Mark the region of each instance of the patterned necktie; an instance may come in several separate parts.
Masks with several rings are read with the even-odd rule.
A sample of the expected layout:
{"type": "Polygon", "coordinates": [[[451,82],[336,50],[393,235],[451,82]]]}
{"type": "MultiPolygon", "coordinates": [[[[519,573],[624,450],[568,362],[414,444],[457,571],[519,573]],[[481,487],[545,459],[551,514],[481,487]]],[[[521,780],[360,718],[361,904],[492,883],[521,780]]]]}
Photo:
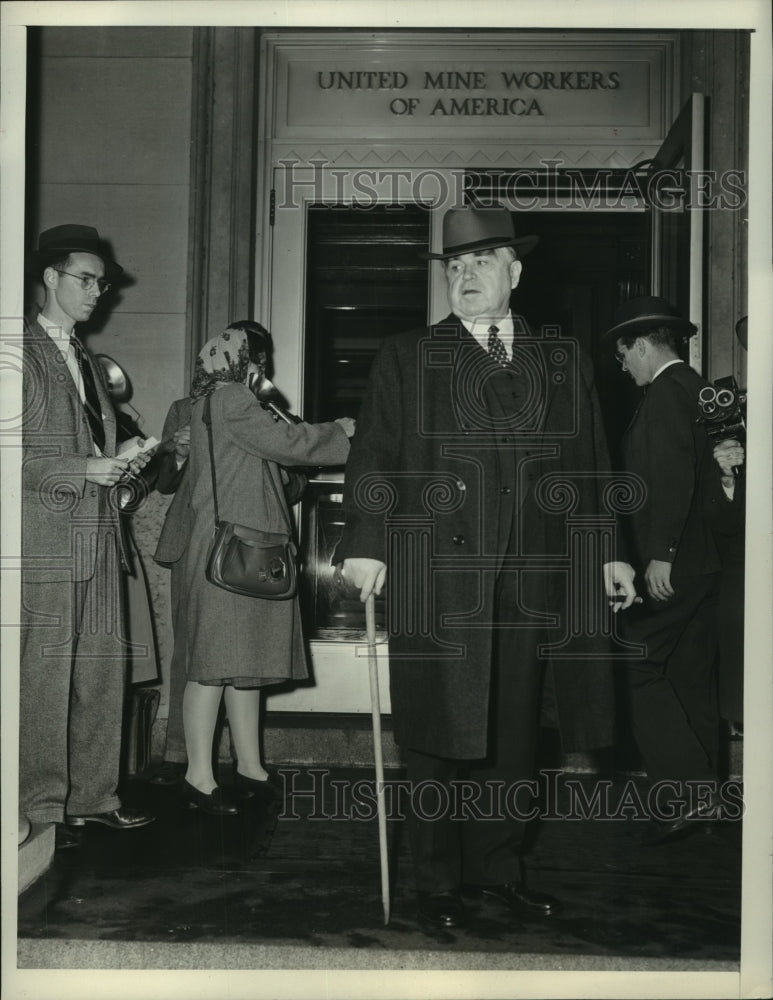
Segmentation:
{"type": "Polygon", "coordinates": [[[74,351],[83,381],[85,397],[85,409],[93,440],[101,452],[105,449],[105,434],[100,403],[91,366],[82,346],[75,336],[71,334],[70,343],[74,351]]]}
{"type": "Polygon", "coordinates": [[[508,363],[508,357],[506,349],[502,341],[498,336],[499,328],[495,325],[488,327],[488,344],[487,349],[489,354],[499,365],[504,366],[508,363]]]}

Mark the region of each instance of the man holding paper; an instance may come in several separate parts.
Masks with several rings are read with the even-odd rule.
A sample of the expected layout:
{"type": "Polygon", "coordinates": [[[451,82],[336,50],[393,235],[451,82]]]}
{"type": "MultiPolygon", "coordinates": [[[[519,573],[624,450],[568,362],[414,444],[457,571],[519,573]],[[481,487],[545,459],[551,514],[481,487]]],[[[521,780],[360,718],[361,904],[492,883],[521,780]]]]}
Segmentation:
{"type": "Polygon", "coordinates": [[[20,816],[36,824],[56,823],[59,848],[78,843],[64,822],[76,827],[93,821],[115,829],[133,829],[152,822],[152,816],[124,807],[117,795],[125,676],[126,645],[120,583],[123,559],[116,486],[137,474],[150,458],[144,442],[135,436],[116,450],[116,418],[101,370],[75,333],[76,324],[87,320],[120,271],[93,227],[67,224],[42,232],[38,248],[27,261],[31,273],[43,284],[45,299],[39,315],[24,328],[22,516],[22,579],[20,697],[20,816]]]}

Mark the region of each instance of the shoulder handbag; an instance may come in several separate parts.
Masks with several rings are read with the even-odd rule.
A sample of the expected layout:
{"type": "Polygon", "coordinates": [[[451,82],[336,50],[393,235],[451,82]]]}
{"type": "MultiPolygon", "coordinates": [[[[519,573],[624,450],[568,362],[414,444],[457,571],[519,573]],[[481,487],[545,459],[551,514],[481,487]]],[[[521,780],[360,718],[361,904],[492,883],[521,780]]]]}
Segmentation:
{"type": "Polygon", "coordinates": [[[296,592],[296,574],[295,551],[292,541],[292,528],[269,464],[262,459],[264,475],[268,478],[287,523],[287,534],[264,531],[219,519],[210,402],[207,398],[202,419],[207,427],[214,507],[215,528],[207,559],[205,575],[209,582],[232,593],[267,600],[285,600],[293,597],[296,592]]]}

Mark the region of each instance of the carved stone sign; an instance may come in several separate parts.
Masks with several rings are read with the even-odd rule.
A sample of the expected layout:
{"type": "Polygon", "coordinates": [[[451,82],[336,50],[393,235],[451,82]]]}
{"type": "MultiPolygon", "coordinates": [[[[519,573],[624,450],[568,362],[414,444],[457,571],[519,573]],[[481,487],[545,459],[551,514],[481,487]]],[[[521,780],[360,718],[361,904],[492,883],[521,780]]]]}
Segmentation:
{"type": "Polygon", "coordinates": [[[670,118],[670,82],[672,78],[673,40],[641,36],[600,40],[598,35],[592,38],[532,39],[492,38],[490,46],[449,36],[439,45],[429,45],[423,37],[403,40],[382,37],[370,44],[360,38],[331,44],[330,36],[311,45],[278,38],[273,51],[276,97],[273,135],[275,139],[330,137],[333,129],[339,139],[445,138],[455,135],[465,142],[477,135],[519,137],[532,141],[560,134],[566,142],[646,140],[662,137],[664,122],[670,118]]]}

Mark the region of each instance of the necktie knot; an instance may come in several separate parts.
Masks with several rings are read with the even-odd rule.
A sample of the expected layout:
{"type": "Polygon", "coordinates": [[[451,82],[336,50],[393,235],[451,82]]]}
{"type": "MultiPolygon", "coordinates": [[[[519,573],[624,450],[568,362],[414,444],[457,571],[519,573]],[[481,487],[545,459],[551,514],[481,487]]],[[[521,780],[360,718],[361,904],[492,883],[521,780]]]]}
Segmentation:
{"type": "Polygon", "coordinates": [[[499,365],[503,366],[508,363],[508,356],[504,344],[498,335],[499,329],[496,325],[492,324],[488,329],[488,344],[487,349],[489,354],[499,365]]]}

